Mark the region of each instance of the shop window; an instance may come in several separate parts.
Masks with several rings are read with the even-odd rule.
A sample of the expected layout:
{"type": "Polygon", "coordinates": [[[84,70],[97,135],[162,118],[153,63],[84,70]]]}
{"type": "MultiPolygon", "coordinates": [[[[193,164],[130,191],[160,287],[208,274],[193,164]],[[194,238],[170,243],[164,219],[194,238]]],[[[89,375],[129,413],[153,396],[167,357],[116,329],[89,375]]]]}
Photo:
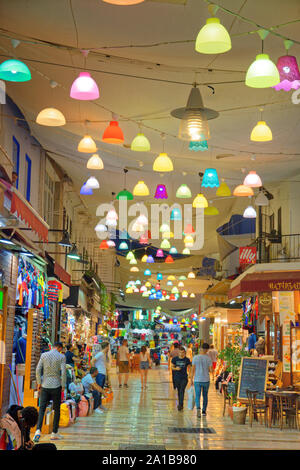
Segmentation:
{"type": "Polygon", "coordinates": [[[49,224],[50,227],[53,227],[54,209],[54,198],[55,182],[52,180],[47,171],[45,173],[44,198],[44,212],[43,216],[45,221],[49,224]]]}
{"type": "Polygon", "coordinates": [[[31,168],[32,164],[31,160],[27,154],[26,155],[25,166],[25,170],[26,196],[27,201],[30,202],[31,188],[31,168]]]}
{"type": "MultiPolygon", "coordinates": [[[[13,135],[12,157],[13,169],[13,170],[19,177],[19,172],[20,156],[20,145],[16,138],[13,135]]],[[[19,178],[16,181],[16,187],[18,190],[18,186],[19,178]]]]}

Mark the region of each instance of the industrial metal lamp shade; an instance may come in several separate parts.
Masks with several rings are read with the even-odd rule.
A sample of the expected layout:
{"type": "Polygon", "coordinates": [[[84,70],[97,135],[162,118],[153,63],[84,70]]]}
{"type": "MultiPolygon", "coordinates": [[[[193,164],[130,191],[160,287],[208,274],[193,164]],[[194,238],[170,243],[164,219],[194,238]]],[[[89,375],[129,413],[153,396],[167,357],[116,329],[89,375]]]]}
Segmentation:
{"type": "Polygon", "coordinates": [[[132,151],[136,151],[145,152],[150,151],[150,147],[151,148],[149,140],[145,137],[143,133],[138,133],[136,137],[133,140],[131,144],[131,149],[132,151]]]}
{"type": "Polygon", "coordinates": [[[93,153],[97,151],[97,147],[94,141],[91,136],[87,135],[85,135],[81,140],[78,145],[78,151],[84,153],[93,153]]]}
{"type": "Polygon", "coordinates": [[[296,90],[300,88],[300,75],[296,58],[295,56],[284,55],[286,56],[280,56],[277,62],[277,68],[279,72],[280,78],[280,83],[274,86],[275,90],[280,90],[289,91],[292,89],[296,90]]]}
{"type": "Polygon", "coordinates": [[[71,87],[70,93],[70,97],[77,100],[94,100],[99,98],[99,90],[97,85],[95,81],[88,72],[81,72],[77,78],[74,81],[71,87]]]}
{"type": "Polygon", "coordinates": [[[195,208],[204,208],[208,207],[208,203],[207,200],[204,195],[199,193],[195,198],[192,205],[194,209],[195,208]]]}
{"type": "Polygon", "coordinates": [[[7,81],[18,82],[23,82],[31,80],[31,74],[29,69],[26,64],[18,60],[12,59],[11,60],[7,60],[3,62],[0,66],[0,79],[7,81]]]}
{"type": "Polygon", "coordinates": [[[58,110],[54,108],[45,108],[39,113],[36,119],[36,121],[39,125],[55,127],[62,126],[66,124],[66,121],[64,115],[58,110]]]}
{"type": "Polygon", "coordinates": [[[208,123],[205,114],[202,110],[192,109],[187,109],[184,114],[181,120],[179,128],[179,132],[178,137],[183,140],[191,141],[195,142],[200,141],[207,141],[210,137],[210,133],[208,123]]]}
{"type": "Polygon", "coordinates": [[[201,186],[206,188],[208,187],[212,188],[215,187],[219,187],[220,185],[217,172],[216,169],[210,168],[205,170],[201,186]]]}
{"type": "Polygon", "coordinates": [[[124,143],[124,136],[122,131],[117,121],[111,121],[109,125],[105,130],[102,137],[102,141],[106,143],[116,144],[120,144],[124,143]]]}
{"type": "Polygon", "coordinates": [[[243,184],[252,188],[259,187],[263,186],[262,185],[262,183],[261,179],[258,174],[254,171],[250,171],[248,175],[245,177],[244,182],[243,184]]]}
{"type": "Polygon", "coordinates": [[[268,54],[258,54],[255,61],[249,66],[246,76],[246,80],[245,82],[247,86],[255,88],[264,88],[271,87],[277,85],[280,81],[280,76],[278,70],[276,66],[269,58],[268,54]]]}
{"type": "Polygon", "coordinates": [[[143,182],[145,181],[139,181],[136,185],[133,190],[133,195],[136,196],[144,197],[149,195],[149,189],[145,183],[143,182]]]}
{"type": "Polygon", "coordinates": [[[67,253],[67,257],[70,257],[68,258],[78,260],[80,259],[80,255],[78,254],[77,249],[75,244],[73,244],[72,248],[68,254],[67,253]]]}
{"type": "Polygon", "coordinates": [[[241,197],[246,197],[253,196],[254,194],[253,189],[248,186],[243,185],[239,185],[234,189],[233,194],[234,196],[241,197]]]}
{"type": "Polygon", "coordinates": [[[90,169],[97,170],[101,170],[105,167],[101,158],[98,154],[93,154],[89,159],[87,163],[87,168],[90,169]]]}
{"type": "Polygon", "coordinates": [[[256,218],[256,213],[255,209],[252,206],[248,206],[245,210],[243,214],[243,217],[246,218],[256,218]]]}
{"type": "Polygon", "coordinates": [[[155,160],[153,164],[153,170],[159,172],[169,172],[173,171],[173,165],[172,161],[168,156],[166,153],[160,153],[158,157],[155,160]]]}
{"type": "Polygon", "coordinates": [[[177,189],[176,196],[178,198],[191,198],[192,196],[190,188],[185,184],[183,184],[177,189]]]}
{"type": "Polygon", "coordinates": [[[226,29],[220,22],[219,18],[214,17],[206,19],[206,25],[202,27],[196,39],[195,50],[200,53],[207,54],[217,54],[226,52],[231,49],[231,40],[229,35],[226,29]]]}
{"type": "Polygon", "coordinates": [[[220,197],[227,197],[231,196],[231,191],[229,187],[226,183],[227,182],[222,182],[216,192],[216,195],[220,197]]]}
{"type": "Polygon", "coordinates": [[[63,235],[63,237],[61,241],[57,243],[61,246],[68,247],[72,248],[70,247],[72,247],[72,243],[70,241],[68,232],[64,232],[63,235]]]}
{"type": "Polygon", "coordinates": [[[270,128],[266,123],[265,121],[258,121],[257,125],[254,127],[251,133],[250,140],[260,142],[272,141],[272,132],[270,128]]]}

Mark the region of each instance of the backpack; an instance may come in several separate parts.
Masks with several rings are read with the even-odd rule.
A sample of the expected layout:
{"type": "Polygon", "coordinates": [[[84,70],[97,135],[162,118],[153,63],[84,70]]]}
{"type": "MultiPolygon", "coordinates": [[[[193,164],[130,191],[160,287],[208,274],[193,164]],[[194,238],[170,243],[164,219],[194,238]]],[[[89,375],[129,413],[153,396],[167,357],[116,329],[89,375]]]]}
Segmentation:
{"type": "Polygon", "coordinates": [[[89,407],[89,403],[87,399],[86,399],[84,395],[82,395],[79,403],[78,404],[78,411],[79,409],[78,416],[80,417],[84,417],[88,415],[89,407]]]}

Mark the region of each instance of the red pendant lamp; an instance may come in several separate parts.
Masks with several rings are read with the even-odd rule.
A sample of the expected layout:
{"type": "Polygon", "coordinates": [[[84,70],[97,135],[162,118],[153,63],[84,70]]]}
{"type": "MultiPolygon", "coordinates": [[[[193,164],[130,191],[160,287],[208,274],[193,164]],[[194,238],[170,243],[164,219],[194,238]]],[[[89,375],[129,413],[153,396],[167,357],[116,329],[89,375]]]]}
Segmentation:
{"type": "Polygon", "coordinates": [[[168,255],[165,261],[165,263],[173,263],[174,261],[171,255],[168,255]]]}
{"type": "Polygon", "coordinates": [[[110,121],[109,125],[105,130],[102,137],[102,141],[106,143],[117,144],[123,144],[124,142],[124,136],[122,131],[117,120],[113,120],[111,121],[110,121]]]}
{"type": "Polygon", "coordinates": [[[102,240],[102,242],[100,244],[99,249],[104,250],[110,249],[109,248],[109,246],[106,240],[102,240]]]}

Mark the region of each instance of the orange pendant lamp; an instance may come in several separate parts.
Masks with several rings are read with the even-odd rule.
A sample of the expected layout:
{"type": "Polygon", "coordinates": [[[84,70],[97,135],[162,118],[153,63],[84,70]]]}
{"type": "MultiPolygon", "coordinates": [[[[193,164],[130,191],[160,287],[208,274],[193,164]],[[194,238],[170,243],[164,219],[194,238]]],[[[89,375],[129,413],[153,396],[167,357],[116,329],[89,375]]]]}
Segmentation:
{"type": "Polygon", "coordinates": [[[110,121],[109,125],[105,130],[102,137],[102,141],[106,143],[117,144],[123,144],[124,142],[124,136],[122,131],[117,120],[113,120],[111,121],[110,121]]]}
{"type": "Polygon", "coordinates": [[[254,193],[251,187],[247,186],[243,185],[239,185],[234,189],[233,194],[235,196],[242,197],[253,196],[254,194],[254,193]]]}

